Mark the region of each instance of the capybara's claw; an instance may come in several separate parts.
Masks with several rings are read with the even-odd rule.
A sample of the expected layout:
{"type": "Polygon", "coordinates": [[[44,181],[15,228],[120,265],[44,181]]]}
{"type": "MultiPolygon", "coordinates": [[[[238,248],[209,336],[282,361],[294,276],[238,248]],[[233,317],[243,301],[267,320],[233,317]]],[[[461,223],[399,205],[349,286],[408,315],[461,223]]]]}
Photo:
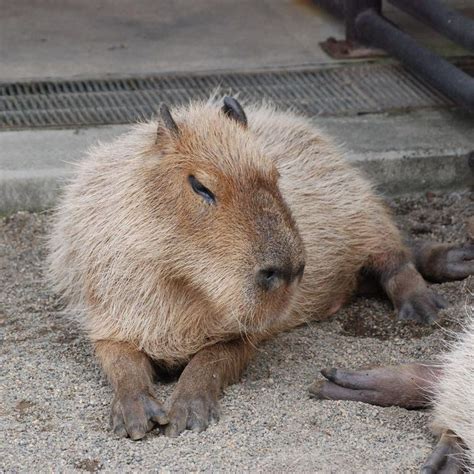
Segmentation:
{"type": "Polygon", "coordinates": [[[309,394],[311,398],[320,399],[326,399],[321,396],[321,393],[323,386],[326,382],[322,380],[315,380],[308,388],[309,394]]]}
{"type": "Polygon", "coordinates": [[[445,280],[461,280],[469,276],[474,275],[474,246],[473,242],[468,244],[453,247],[446,252],[445,259],[445,280]]]}
{"type": "Polygon", "coordinates": [[[311,384],[309,388],[310,397],[321,400],[339,400],[358,401],[373,404],[380,405],[381,399],[380,394],[375,390],[364,388],[358,389],[350,386],[351,382],[341,384],[337,375],[338,369],[326,369],[320,372],[329,380],[325,381],[318,380],[311,384]]]}
{"type": "Polygon", "coordinates": [[[164,425],[168,422],[165,412],[161,404],[151,395],[147,393],[142,392],[135,394],[117,395],[112,403],[111,420],[112,429],[117,436],[124,437],[129,437],[134,440],[138,440],[144,437],[148,431],[152,430],[155,424],[164,425]]]}
{"type": "Polygon", "coordinates": [[[165,429],[165,435],[171,437],[175,437],[187,429],[197,432],[205,431],[211,422],[219,419],[217,399],[208,394],[183,394],[175,394],[168,413],[169,422],[165,429]]]}
{"type": "Polygon", "coordinates": [[[428,288],[426,288],[421,292],[417,292],[411,295],[404,301],[402,303],[398,309],[398,320],[413,320],[420,323],[429,324],[436,320],[438,316],[438,312],[442,309],[446,308],[448,305],[445,299],[428,288]]]}
{"type": "Polygon", "coordinates": [[[421,245],[415,256],[422,272],[423,276],[430,281],[440,283],[450,281],[462,280],[474,274],[474,243],[471,242],[463,244],[429,244],[421,245]]]}
{"type": "Polygon", "coordinates": [[[321,374],[328,380],[340,386],[356,390],[377,389],[382,378],[381,369],[371,369],[358,371],[346,370],[332,368],[330,369],[325,369],[321,370],[321,374]]]}

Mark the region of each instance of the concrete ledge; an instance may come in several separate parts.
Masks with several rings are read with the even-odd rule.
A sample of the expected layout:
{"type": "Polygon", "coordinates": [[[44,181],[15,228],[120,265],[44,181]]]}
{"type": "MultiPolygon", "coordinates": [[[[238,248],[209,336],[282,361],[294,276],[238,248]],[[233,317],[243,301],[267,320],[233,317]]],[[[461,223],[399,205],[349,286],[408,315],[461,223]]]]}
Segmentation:
{"type": "Polygon", "coordinates": [[[129,125],[110,126],[82,129],[8,131],[0,132],[0,213],[7,214],[20,210],[38,211],[54,206],[61,184],[73,171],[74,163],[80,159],[88,148],[100,141],[107,141],[130,129],[129,125]]]}
{"type": "Polygon", "coordinates": [[[472,154],[463,150],[454,150],[450,152],[426,153],[422,154],[386,153],[368,153],[364,155],[353,155],[354,164],[362,169],[371,180],[376,183],[378,190],[382,193],[388,195],[398,195],[410,192],[416,192],[428,190],[449,190],[464,189],[473,185],[472,170],[469,163],[469,159],[472,154]]]}
{"type": "MultiPolygon", "coordinates": [[[[474,119],[458,112],[425,110],[398,115],[381,114],[352,117],[314,118],[315,123],[344,145],[348,152],[348,159],[363,170],[377,185],[381,192],[388,194],[397,194],[416,191],[465,188],[474,184],[473,170],[469,163],[473,161],[474,151],[474,119]]],[[[98,141],[107,141],[129,129],[128,124],[82,129],[8,131],[0,132],[0,213],[6,214],[19,210],[41,210],[53,206],[62,181],[72,172],[74,162],[81,158],[87,148],[98,141]]]]}

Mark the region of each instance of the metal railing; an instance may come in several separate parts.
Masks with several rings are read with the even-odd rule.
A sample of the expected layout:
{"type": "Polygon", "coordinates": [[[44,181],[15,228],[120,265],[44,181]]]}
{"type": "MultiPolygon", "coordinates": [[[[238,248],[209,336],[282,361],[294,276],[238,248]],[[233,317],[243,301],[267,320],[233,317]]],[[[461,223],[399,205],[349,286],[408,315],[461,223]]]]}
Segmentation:
{"type": "MultiPolygon", "coordinates": [[[[474,112],[474,77],[467,74],[443,58],[418,43],[409,35],[398,28],[382,14],[382,0],[313,0],[334,15],[343,18],[345,22],[346,36],[345,40],[337,41],[331,38],[321,45],[329,55],[339,58],[356,58],[379,55],[382,50],[397,58],[418,76],[429,83],[458,104],[474,112]]],[[[474,20],[466,17],[437,0],[387,0],[393,5],[418,19],[465,48],[474,51],[474,20]]]]}

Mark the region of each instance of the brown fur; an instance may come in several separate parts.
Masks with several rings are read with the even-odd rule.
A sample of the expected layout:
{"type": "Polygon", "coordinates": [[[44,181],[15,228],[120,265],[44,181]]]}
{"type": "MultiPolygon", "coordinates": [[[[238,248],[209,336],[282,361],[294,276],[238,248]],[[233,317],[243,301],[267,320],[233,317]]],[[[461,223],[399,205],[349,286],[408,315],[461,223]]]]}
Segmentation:
{"type": "MultiPolygon", "coordinates": [[[[265,106],[247,107],[248,127],[224,113],[213,100],[176,109],[161,121],[141,124],[112,143],[96,146],[78,166],[76,177],[67,185],[50,240],[50,270],[57,289],[76,308],[85,314],[86,326],[108,376],[118,391],[116,370],[131,375],[135,370],[147,381],[142,389],[148,391],[150,374],[139,353],[169,367],[181,366],[190,361],[197,374],[207,357],[228,362],[213,363],[216,373],[205,372],[202,377],[211,394],[214,374],[218,389],[237,379],[251,352],[249,348],[263,339],[308,320],[326,318],[348,300],[355,290],[361,268],[377,274],[398,308],[411,296],[400,296],[393,283],[399,269],[407,268],[409,257],[391,217],[366,180],[344,160],[341,151],[306,119],[265,106]],[[306,261],[305,277],[267,293],[256,286],[255,274],[260,268],[278,266],[293,274],[306,261]],[[192,190],[187,179],[191,174],[216,195],[217,205],[208,204],[192,190]],[[123,346],[129,358],[114,350],[123,346]]],[[[418,291],[427,290],[420,275],[411,267],[418,291]]],[[[194,388],[196,399],[205,392],[198,382],[194,388]]],[[[189,386],[185,372],[178,388],[189,386]]],[[[213,408],[210,400],[201,412],[213,408]]]]}
{"type": "Polygon", "coordinates": [[[169,402],[169,419],[171,420],[166,428],[166,434],[174,437],[188,427],[199,431],[206,428],[209,419],[218,419],[218,411],[217,407],[218,397],[222,389],[228,385],[238,381],[243,371],[254,352],[254,346],[247,341],[239,339],[229,342],[222,342],[202,350],[192,359],[183,372],[169,402]]]}
{"type": "Polygon", "coordinates": [[[85,311],[88,330],[92,340],[113,340],[130,342],[157,360],[170,364],[182,364],[203,347],[247,333],[258,333],[265,336],[312,318],[324,319],[336,301],[347,301],[355,288],[358,272],[372,255],[398,251],[402,246],[399,234],[384,207],[363,178],[344,161],[339,151],[305,119],[266,107],[249,109],[249,130],[225,118],[214,104],[195,104],[173,112],[181,132],[179,139],[161,129],[159,143],[155,145],[157,122],[139,125],[130,133],[110,144],[97,146],[79,166],[77,177],[67,187],[51,238],[51,271],[58,290],[67,296],[72,305],[85,311]],[[254,269],[265,262],[267,255],[286,253],[296,263],[305,258],[306,248],[306,271],[300,288],[286,288],[277,295],[256,294],[253,281],[254,269]],[[187,174],[193,174],[219,197],[219,210],[211,210],[192,191],[186,181],[187,174]]]}

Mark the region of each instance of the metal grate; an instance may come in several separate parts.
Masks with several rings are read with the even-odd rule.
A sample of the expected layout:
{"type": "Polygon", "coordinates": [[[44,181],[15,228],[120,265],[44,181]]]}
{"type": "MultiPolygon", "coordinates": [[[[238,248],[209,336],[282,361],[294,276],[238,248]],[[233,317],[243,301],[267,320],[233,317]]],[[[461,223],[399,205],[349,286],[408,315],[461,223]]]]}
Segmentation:
{"type": "MultiPolygon", "coordinates": [[[[241,98],[252,100],[268,99],[283,107],[291,107],[308,115],[330,115],[371,113],[412,108],[454,105],[449,100],[398,65],[365,65],[323,69],[313,69],[273,72],[194,75],[175,75],[112,79],[10,83],[0,84],[0,129],[17,128],[75,126],[126,123],[146,119],[154,115],[160,103],[175,104],[198,98],[206,98],[218,87],[225,93],[238,93],[241,98]]],[[[459,65],[467,72],[474,75],[474,60],[467,58],[459,65]]]]}

